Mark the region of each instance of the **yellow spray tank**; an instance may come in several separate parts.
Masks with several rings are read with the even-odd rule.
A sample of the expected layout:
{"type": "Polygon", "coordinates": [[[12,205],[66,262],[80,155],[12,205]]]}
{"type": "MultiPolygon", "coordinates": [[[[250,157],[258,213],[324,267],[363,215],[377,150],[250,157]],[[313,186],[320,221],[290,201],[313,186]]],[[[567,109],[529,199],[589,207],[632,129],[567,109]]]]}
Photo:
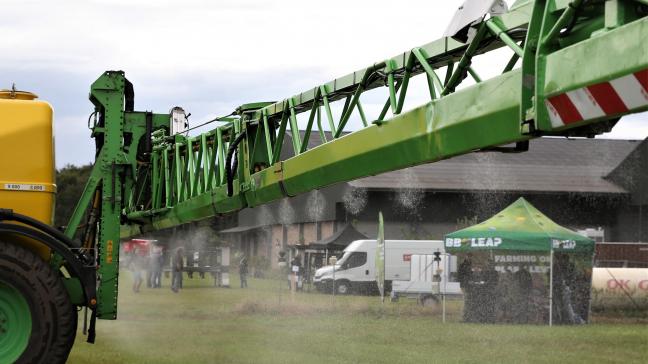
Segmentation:
{"type": "MultiPolygon", "coordinates": [[[[56,187],[55,182],[54,141],[52,117],[53,113],[51,106],[47,102],[38,100],[36,95],[30,92],[18,91],[14,90],[0,90],[0,158],[0,209],[11,209],[18,213],[29,216],[49,225],[53,225],[56,187]]],[[[49,258],[49,249],[25,239],[23,243],[36,251],[44,258],[49,258]]]]}

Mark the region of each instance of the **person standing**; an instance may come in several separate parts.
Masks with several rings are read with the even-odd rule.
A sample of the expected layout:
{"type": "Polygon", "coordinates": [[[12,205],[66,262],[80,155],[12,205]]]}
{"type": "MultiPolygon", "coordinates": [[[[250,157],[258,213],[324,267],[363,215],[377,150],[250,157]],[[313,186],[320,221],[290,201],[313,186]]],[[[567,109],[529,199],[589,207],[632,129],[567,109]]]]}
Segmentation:
{"type": "Polygon", "coordinates": [[[514,306],[514,322],[524,324],[528,323],[529,319],[529,305],[531,297],[532,286],[533,284],[532,277],[526,266],[522,266],[514,275],[514,296],[513,302],[514,306]]]}
{"type": "Polygon", "coordinates": [[[142,270],[144,269],[143,265],[144,265],[143,261],[144,257],[141,256],[140,249],[136,246],[131,253],[129,264],[129,268],[131,269],[133,276],[133,284],[132,288],[133,292],[138,293],[140,290],[143,281],[142,270]]]}
{"type": "Polygon", "coordinates": [[[161,288],[162,259],[163,253],[163,248],[157,243],[153,243],[150,252],[150,256],[149,260],[150,268],[152,272],[151,279],[151,287],[156,288],[161,288]]]}
{"type": "Polygon", "coordinates": [[[562,253],[555,253],[554,258],[553,287],[553,321],[558,324],[582,324],[586,322],[582,319],[574,309],[572,301],[572,289],[575,279],[575,267],[566,254],[562,253]]]}
{"type": "Polygon", "coordinates": [[[143,267],[145,271],[145,275],[146,285],[147,289],[152,287],[152,278],[153,274],[151,262],[151,247],[152,243],[148,242],[146,246],[146,250],[143,250],[143,254],[142,259],[143,267]]]}
{"type": "Polygon", "coordinates": [[[499,280],[498,273],[495,268],[495,263],[491,260],[489,260],[483,273],[483,284],[481,293],[482,303],[483,304],[482,311],[483,316],[482,317],[483,322],[490,323],[496,323],[497,307],[497,288],[499,280]]]}
{"type": "Polygon", "coordinates": [[[184,263],[183,261],[184,257],[184,248],[180,247],[176,249],[176,250],[171,260],[172,279],[171,290],[176,293],[182,288],[182,284],[184,263]]]}
{"type": "Polygon", "coordinates": [[[473,284],[472,282],[473,278],[472,255],[469,253],[460,265],[458,271],[458,280],[460,284],[460,287],[463,292],[464,299],[463,318],[463,322],[473,322],[475,315],[475,298],[473,294],[473,284]]]}
{"type": "Polygon", "coordinates": [[[290,269],[288,277],[289,281],[289,286],[291,290],[293,289],[296,291],[301,289],[301,280],[303,268],[301,262],[301,258],[297,253],[290,263],[290,269]],[[293,278],[294,280],[294,288],[293,285],[293,278]]]}
{"type": "Polygon", "coordinates": [[[248,264],[247,259],[244,255],[240,262],[239,263],[240,288],[247,288],[248,286],[247,282],[248,268],[248,264]]]}
{"type": "Polygon", "coordinates": [[[497,306],[499,307],[498,318],[498,322],[507,323],[515,322],[516,312],[516,299],[517,295],[515,281],[515,273],[513,273],[514,267],[508,266],[503,267],[504,272],[501,274],[501,278],[499,281],[497,289],[498,293],[498,301],[497,306]]]}

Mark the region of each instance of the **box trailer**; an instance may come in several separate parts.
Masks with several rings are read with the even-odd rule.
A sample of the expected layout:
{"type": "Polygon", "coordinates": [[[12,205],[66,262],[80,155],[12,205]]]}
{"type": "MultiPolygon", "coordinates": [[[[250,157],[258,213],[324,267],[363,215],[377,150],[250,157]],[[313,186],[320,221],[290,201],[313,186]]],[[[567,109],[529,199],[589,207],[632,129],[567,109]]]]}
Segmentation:
{"type": "Polygon", "coordinates": [[[410,257],[409,271],[409,279],[405,280],[392,280],[391,300],[397,300],[401,297],[415,298],[421,303],[425,305],[430,305],[439,301],[442,296],[451,296],[458,297],[462,295],[459,283],[456,281],[457,263],[457,258],[440,250],[438,256],[434,254],[415,254],[410,257]]]}

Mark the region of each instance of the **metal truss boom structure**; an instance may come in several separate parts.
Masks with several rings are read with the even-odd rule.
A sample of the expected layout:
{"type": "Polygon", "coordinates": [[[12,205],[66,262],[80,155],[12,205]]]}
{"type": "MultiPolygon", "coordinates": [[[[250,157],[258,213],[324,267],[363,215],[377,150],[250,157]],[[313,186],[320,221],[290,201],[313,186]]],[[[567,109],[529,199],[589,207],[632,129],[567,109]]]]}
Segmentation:
{"type": "Polygon", "coordinates": [[[133,88],[122,71],[105,72],[91,87],[91,98],[97,116],[92,128],[97,144],[97,159],[92,175],[65,233],[74,237],[85,213],[93,223],[86,224],[85,245],[99,249],[98,317],[116,318],[118,244],[121,236],[162,229],[260,205],[336,183],[482,150],[524,152],[530,139],[545,136],[593,136],[609,130],[622,115],[648,110],[648,7],[645,1],[624,0],[529,0],[516,2],[510,10],[498,15],[484,16],[469,25],[467,39],[442,38],[277,102],[261,102],[242,105],[220,126],[196,136],[175,132],[171,120],[175,114],[133,111],[133,88]],[[488,79],[479,76],[472,59],[506,46],[513,55],[501,63],[502,73],[488,79]],[[405,104],[412,92],[412,78],[424,77],[428,102],[407,110],[405,104]],[[385,91],[385,104],[374,116],[362,101],[363,95],[380,88],[385,91]],[[321,141],[316,147],[308,147],[315,132],[321,141]]]}

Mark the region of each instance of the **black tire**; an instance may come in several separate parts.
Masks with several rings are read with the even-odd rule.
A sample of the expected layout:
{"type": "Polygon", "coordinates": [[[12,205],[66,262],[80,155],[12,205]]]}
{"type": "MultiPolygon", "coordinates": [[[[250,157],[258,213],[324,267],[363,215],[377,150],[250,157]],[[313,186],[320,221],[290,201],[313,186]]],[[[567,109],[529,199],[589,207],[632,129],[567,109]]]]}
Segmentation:
{"type": "Polygon", "coordinates": [[[16,289],[26,300],[32,316],[32,329],[27,347],[16,363],[65,363],[75,339],[77,324],[77,311],[70,301],[69,296],[58,273],[54,271],[50,265],[32,251],[17,245],[0,241],[0,280],[16,289]]]}
{"type": "Polygon", "coordinates": [[[427,307],[436,307],[439,303],[439,301],[437,297],[433,295],[423,295],[419,300],[419,302],[422,306],[427,307]]]}
{"type": "Polygon", "coordinates": [[[328,294],[332,293],[332,289],[333,283],[332,285],[332,280],[323,280],[318,283],[314,283],[315,287],[318,292],[328,294]]]}
{"type": "Polygon", "coordinates": [[[352,289],[350,282],[345,280],[335,281],[335,286],[336,294],[341,295],[346,295],[351,293],[351,289],[352,289]]]}

